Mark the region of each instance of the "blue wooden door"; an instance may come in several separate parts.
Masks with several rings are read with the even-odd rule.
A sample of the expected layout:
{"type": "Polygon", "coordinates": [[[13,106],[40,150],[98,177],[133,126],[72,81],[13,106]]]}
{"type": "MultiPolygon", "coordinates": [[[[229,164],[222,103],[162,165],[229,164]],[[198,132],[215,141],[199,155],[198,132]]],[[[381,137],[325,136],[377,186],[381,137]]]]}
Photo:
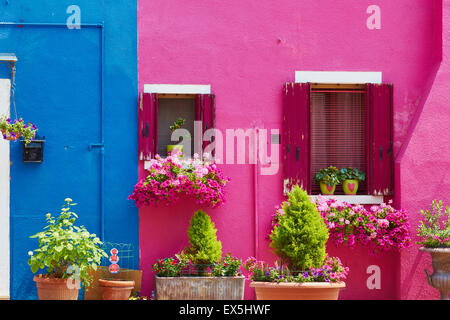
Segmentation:
{"type": "MultiPolygon", "coordinates": [[[[38,135],[45,138],[43,163],[22,163],[22,143],[11,143],[11,280],[11,299],[35,299],[37,295],[32,273],[27,263],[27,252],[38,247],[37,240],[28,237],[41,230],[44,225],[46,212],[58,215],[65,198],[70,196],[78,205],[73,209],[79,216],[78,225],[85,225],[90,232],[99,234],[101,229],[101,148],[89,148],[89,144],[101,142],[101,138],[102,41],[101,28],[89,27],[69,31],[65,26],[28,26],[0,26],[0,52],[14,52],[19,60],[16,66],[16,82],[15,97],[17,114],[25,120],[34,122],[39,128],[38,135]]],[[[2,69],[2,77],[8,71],[2,69]]]]}

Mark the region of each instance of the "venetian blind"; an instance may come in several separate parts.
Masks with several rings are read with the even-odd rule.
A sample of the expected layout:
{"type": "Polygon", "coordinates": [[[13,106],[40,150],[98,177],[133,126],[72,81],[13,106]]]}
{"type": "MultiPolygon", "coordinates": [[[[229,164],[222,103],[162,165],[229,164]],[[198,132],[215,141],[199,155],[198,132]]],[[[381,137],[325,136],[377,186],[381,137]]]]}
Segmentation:
{"type": "MultiPolygon", "coordinates": [[[[333,165],[339,169],[350,166],[363,171],[367,173],[366,158],[366,95],[365,91],[313,90],[311,94],[311,167],[312,189],[313,194],[320,193],[319,184],[314,181],[315,174],[321,169],[333,165]]],[[[365,194],[367,190],[366,182],[361,182],[357,194],[365,194]]],[[[342,194],[342,186],[337,186],[335,194],[342,194]]]]}

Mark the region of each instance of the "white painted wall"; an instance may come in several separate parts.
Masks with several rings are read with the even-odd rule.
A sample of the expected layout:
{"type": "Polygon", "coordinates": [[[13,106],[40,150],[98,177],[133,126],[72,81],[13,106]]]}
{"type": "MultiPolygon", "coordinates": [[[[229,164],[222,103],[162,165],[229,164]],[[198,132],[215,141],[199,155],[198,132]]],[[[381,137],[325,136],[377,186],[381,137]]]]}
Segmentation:
{"type": "MultiPolygon", "coordinates": [[[[9,142],[0,137],[0,299],[9,298],[10,294],[10,227],[10,174],[10,151],[9,142]]],[[[10,79],[0,79],[0,115],[7,114],[9,115],[10,93],[10,79]]]]}

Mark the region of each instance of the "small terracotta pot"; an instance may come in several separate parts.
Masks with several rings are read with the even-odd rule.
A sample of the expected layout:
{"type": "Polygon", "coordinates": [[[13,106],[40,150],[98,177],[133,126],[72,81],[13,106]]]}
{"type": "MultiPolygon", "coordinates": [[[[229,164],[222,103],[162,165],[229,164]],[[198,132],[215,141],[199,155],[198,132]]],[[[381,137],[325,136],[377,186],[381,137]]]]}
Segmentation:
{"type": "Polygon", "coordinates": [[[128,300],[135,285],[135,281],[121,280],[109,280],[99,279],[98,281],[100,286],[102,290],[102,294],[103,300],[128,300]]]}
{"type": "Polygon", "coordinates": [[[73,288],[69,288],[68,283],[68,279],[54,278],[48,278],[41,275],[36,275],[33,279],[36,283],[38,295],[39,300],[78,300],[79,289],[73,288]]]}
{"type": "Polygon", "coordinates": [[[320,185],[321,193],[324,194],[330,195],[334,194],[336,187],[336,185],[330,186],[327,183],[321,182],[320,181],[320,185]]]}
{"type": "Polygon", "coordinates": [[[347,195],[355,195],[357,192],[359,184],[359,181],[357,180],[344,180],[342,185],[344,193],[347,195]]]}
{"type": "Polygon", "coordinates": [[[250,283],[250,287],[256,288],[255,289],[257,300],[338,300],[339,293],[340,289],[345,288],[345,282],[340,282],[331,283],[327,282],[316,282],[296,283],[282,282],[284,283],[264,282],[254,282],[256,281],[250,283]]]}

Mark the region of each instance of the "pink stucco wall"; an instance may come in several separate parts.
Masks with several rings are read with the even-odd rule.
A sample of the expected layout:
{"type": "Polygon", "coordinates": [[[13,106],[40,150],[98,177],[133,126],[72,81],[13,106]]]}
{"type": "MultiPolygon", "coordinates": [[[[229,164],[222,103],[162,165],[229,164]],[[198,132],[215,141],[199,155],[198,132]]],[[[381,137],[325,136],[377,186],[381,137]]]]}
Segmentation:
{"type": "MultiPolygon", "coordinates": [[[[450,16],[450,1],[444,0],[441,13],[438,7],[436,18],[438,22],[442,15],[442,61],[427,100],[414,119],[409,142],[397,159],[400,164],[400,182],[402,186],[401,205],[410,212],[411,225],[416,228],[421,217],[418,213],[420,209],[426,209],[433,199],[442,199],[446,204],[450,204],[450,155],[449,150],[450,134],[448,129],[450,121],[450,16]]],[[[432,270],[430,256],[419,251],[417,245],[401,253],[401,289],[400,293],[402,299],[434,299],[439,298],[438,291],[427,285],[424,269],[432,270]]]]}
{"type": "MultiPolygon", "coordinates": [[[[176,84],[210,84],[216,99],[216,127],[224,131],[228,128],[281,128],[281,90],[283,82],[294,81],[295,70],[338,71],[383,71],[383,81],[394,84],[395,152],[402,179],[397,182],[396,202],[409,209],[412,219],[412,229],[416,228],[418,208],[426,205],[434,197],[445,198],[438,186],[448,167],[448,159],[436,160],[449,136],[442,124],[449,116],[445,103],[445,74],[437,77],[444,77],[441,89],[434,89],[419,119],[416,114],[421,111],[434,80],[441,58],[440,0],[379,0],[375,2],[358,0],[338,1],[327,0],[313,1],[267,1],[208,0],[189,2],[178,0],[164,0],[146,1],[140,0],[138,9],[139,65],[139,91],[145,83],[176,84]],[[366,26],[367,6],[377,4],[381,10],[381,29],[369,30],[366,26]],[[422,181],[433,181],[433,187],[419,192],[417,187],[423,185],[422,181]],[[428,134],[431,124],[433,135],[428,134]]],[[[270,261],[274,259],[265,239],[274,208],[282,199],[281,167],[278,175],[255,177],[254,165],[223,165],[222,169],[233,179],[227,188],[227,204],[220,208],[207,211],[215,222],[224,250],[242,258],[253,256],[270,261]],[[259,213],[255,227],[255,212],[259,213]]],[[[365,248],[350,249],[329,247],[329,252],[340,256],[351,265],[352,273],[342,297],[348,299],[435,298],[434,289],[427,288],[422,269],[427,260],[419,254],[415,246],[400,256],[391,252],[378,258],[368,257],[365,248]],[[377,263],[382,269],[382,289],[369,291],[366,286],[366,266],[377,263]]],[[[191,214],[198,208],[187,199],[173,207],[148,208],[140,210],[140,255],[141,267],[144,271],[143,294],[150,294],[153,284],[153,275],[149,269],[156,259],[172,255],[188,243],[186,233],[191,214]]],[[[253,291],[247,287],[246,298],[254,298],[253,291]]],[[[142,176],[143,170],[141,163],[139,170],[142,176]]]]}

